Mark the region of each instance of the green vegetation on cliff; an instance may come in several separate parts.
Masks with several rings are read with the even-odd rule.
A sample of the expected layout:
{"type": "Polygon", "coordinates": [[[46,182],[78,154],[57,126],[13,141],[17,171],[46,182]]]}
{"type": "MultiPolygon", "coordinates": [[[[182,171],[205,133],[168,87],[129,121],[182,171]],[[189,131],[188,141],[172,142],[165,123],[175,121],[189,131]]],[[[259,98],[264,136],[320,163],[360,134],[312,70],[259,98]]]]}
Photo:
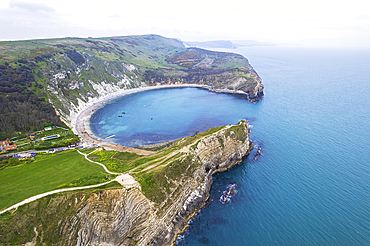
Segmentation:
{"type": "Polygon", "coordinates": [[[19,66],[13,67],[4,65],[0,65],[0,140],[11,136],[16,132],[30,132],[41,129],[45,126],[52,125],[64,125],[56,114],[54,109],[47,100],[47,93],[43,90],[44,85],[36,82],[32,69],[36,67],[34,63],[28,65],[19,63],[19,66]]]}
{"type": "Polygon", "coordinates": [[[88,158],[103,164],[106,166],[109,171],[114,172],[124,172],[132,169],[138,165],[135,161],[136,160],[142,156],[134,153],[124,152],[112,151],[108,151],[101,149],[103,150],[97,151],[96,151],[92,154],[88,156],[88,158]]]}
{"type": "MultiPolygon", "coordinates": [[[[216,133],[225,128],[225,126],[209,128],[207,131],[198,133],[192,136],[177,140],[169,147],[161,151],[160,153],[165,153],[171,157],[166,160],[168,161],[159,160],[159,164],[153,168],[144,170],[135,174],[141,185],[143,194],[152,201],[159,204],[165,200],[175,190],[181,179],[187,179],[193,174],[195,169],[201,165],[201,161],[196,156],[186,153],[179,153],[175,152],[186,146],[188,146],[191,151],[197,150],[200,139],[216,133]],[[175,155],[171,155],[171,153],[178,153],[175,155]]],[[[245,131],[244,120],[235,125],[227,128],[223,134],[226,137],[232,137],[244,143],[248,135],[248,131],[245,131]]],[[[223,137],[220,135],[216,135],[216,138],[220,143],[222,150],[224,146],[223,137]]],[[[151,165],[156,164],[156,162],[152,162],[151,165]]]]}
{"type": "Polygon", "coordinates": [[[161,166],[159,169],[150,170],[140,173],[138,179],[142,187],[143,194],[150,200],[159,204],[165,200],[172,191],[177,185],[181,178],[190,178],[194,171],[200,164],[199,160],[195,159],[194,156],[189,155],[182,159],[176,159],[170,162],[166,165],[161,166]]]}

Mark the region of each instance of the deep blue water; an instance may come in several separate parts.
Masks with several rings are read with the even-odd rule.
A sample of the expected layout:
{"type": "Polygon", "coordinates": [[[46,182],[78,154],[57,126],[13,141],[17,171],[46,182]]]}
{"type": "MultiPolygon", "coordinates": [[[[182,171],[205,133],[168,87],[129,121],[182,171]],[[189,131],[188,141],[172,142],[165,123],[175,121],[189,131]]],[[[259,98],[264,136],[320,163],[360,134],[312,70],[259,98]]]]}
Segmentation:
{"type": "Polygon", "coordinates": [[[127,131],[120,141],[128,138],[129,143],[143,143],[148,136],[151,141],[176,138],[180,135],[189,135],[212,126],[235,123],[245,117],[252,126],[251,138],[256,146],[261,148],[262,155],[254,161],[253,154],[240,165],[227,172],[215,175],[211,193],[214,200],[191,221],[189,228],[177,244],[182,246],[205,245],[370,245],[370,99],[370,50],[340,50],[294,49],[275,47],[251,48],[232,50],[246,56],[263,80],[266,95],[257,103],[249,103],[229,95],[215,94],[193,88],[150,91],[129,96],[113,102],[96,113],[92,118],[93,131],[102,137],[127,131]],[[236,191],[229,204],[221,204],[218,200],[229,184],[237,184],[236,191]],[[121,111],[127,111],[122,119],[115,116],[121,111]],[[159,138],[152,135],[164,136],[159,138]]]}

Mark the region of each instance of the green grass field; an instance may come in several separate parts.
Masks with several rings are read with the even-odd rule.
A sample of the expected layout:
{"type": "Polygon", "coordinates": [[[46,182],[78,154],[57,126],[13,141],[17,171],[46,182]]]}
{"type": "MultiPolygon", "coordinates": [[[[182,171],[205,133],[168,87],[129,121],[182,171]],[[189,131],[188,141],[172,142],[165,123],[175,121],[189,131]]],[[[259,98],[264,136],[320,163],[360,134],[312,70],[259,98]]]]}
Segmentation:
{"type": "MultiPolygon", "coordinates": [[[[49,191],[62,188],[85,186],[95,184],[106,182],[106,176],[108,175],[101,166],[87,161],[84,157],[76,151],[71,151],[50,155],[37,155],[35,161],[16,166],[8,167],[0,171],[0,210],[10,206],[35,195],[49,191]]],[[[109,177],[114,178],[115,176],[110,174],[109,177]]]]}

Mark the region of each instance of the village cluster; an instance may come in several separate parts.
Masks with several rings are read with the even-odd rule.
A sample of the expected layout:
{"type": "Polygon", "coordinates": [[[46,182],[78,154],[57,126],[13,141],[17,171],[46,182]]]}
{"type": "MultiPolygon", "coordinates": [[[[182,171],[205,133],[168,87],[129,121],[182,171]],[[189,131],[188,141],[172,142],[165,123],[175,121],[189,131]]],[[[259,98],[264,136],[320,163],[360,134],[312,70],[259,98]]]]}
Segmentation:
{"type": "Polygon", "coordinates": [[[68,129],[60,127],[51,126],[43,128],[45,129],[32,133],[25,137],[18,139],[14,137],[10,139],[2,140],[0,142],[0,155],[5,156],[12,157],[20,159],[29,158],[33,159],[37,152],[52,153],[65,150],[68,150],[72,148],[84,148],[81,146],[78,145],[80,144],[74,141],[72,142],[69,141],[64,147],[53,148],[49,148],[38,150],[30,149],[30,144],[42,144],[47,141],[54,140],[66,141],[65,137],[72,137],[68,129]]]}

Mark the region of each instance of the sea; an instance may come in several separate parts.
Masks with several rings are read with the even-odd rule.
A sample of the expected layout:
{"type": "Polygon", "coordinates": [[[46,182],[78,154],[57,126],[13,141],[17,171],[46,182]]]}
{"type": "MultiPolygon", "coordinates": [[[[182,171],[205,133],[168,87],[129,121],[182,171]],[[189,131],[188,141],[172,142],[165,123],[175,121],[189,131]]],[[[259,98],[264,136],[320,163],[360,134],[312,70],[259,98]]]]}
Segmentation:
{"type": "Polygon", "coordinates": [[[254,145],[254,150],[244,162],[228,171],[214,175],[209,202],[189,223],[189,227],[176,241],[177,246],[231,245],[370,245],[370,49],[328,49],[293,47],[268,46],[263,47],[240,47],[234,50],[224,50],[239,53],[245,56],[260,76],[265,87],[263,98],[255,104],[231,95],[219,94],[196,88],[180,88],[155,90],[129,95],[112,101],[95,112],[91,118],[91,131],[100,138],[116,135],[108,140],[127,146],[136,146],[167,141],[195,134],[211,127],[235,123],[246,118],[251,129],[250,137],[254,145]],[[235,187],[227,203],[220,199],[231,186],[235,187]]]}

